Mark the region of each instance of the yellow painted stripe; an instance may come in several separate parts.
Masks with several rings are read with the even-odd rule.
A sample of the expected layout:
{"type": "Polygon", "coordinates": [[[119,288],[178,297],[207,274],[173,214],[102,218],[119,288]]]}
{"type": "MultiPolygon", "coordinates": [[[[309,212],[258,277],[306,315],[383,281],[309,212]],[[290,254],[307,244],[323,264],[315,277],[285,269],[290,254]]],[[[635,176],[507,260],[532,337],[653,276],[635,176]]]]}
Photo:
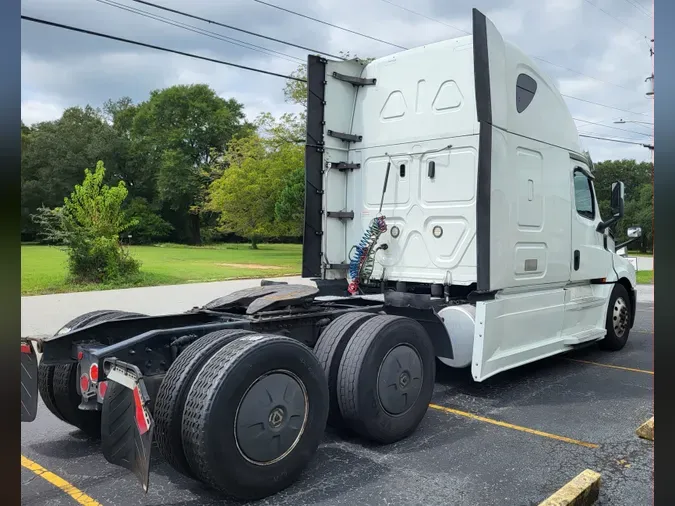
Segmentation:
{"type": "Polygon", "coordinates": [[[654,375],[654,371],[619,366],[610,364],[600,363],[589,361],[569,358],[565,357],[565,360],[604,367],[622,370],[643,373],[647,374],[654,375]]]}
{"type": "Polygon", "coordinates": [[[599,445],[574,439],[529,428],[520,426],[497,420],[450,408],[434,404],[428,406],[434,409],[480,421],[507,428],[540,436],[589,448],[598,448],[599,445]]]}
{"type": "Polygon", "coordinates": [[[21,458],[21,465],[44,479],[70,496],[79,504],[87,506],[101,506],[101,504],[68,482],[29,459],[22,455],[21,458]]]}

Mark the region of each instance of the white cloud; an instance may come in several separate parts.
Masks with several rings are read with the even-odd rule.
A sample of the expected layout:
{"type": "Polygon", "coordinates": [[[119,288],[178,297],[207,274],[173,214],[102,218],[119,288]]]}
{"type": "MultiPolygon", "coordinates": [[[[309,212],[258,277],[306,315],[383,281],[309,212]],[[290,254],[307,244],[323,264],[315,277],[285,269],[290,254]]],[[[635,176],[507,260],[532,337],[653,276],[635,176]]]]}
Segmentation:
{"type": "Polygon", "coordinates": [[[29,126],[37,123],[56,120],[62,115],[64,108],[56,103],[48,100],[32,99],[21,100],[21,113],[22,121],[29,126]]]}

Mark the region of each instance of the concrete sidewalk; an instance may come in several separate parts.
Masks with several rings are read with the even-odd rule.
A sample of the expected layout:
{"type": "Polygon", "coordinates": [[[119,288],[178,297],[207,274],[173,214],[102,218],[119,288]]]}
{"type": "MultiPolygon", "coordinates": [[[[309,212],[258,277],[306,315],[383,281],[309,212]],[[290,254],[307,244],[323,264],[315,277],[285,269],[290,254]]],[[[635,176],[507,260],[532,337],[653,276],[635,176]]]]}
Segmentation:
{"type": "MultiPolygon", "coordinates": [[[[113,309],[131,311],[154,315],[183,312],[235,291],[260,285],[260,279],[239,280],[124,289],[21,297],[21,335],[25,337],[43,334],[52,334],[70,320],[86,312],[102,309],[113,309]]],[[[638,285],[638,302],[654,303],[654,285],[638,285]]],[[[300,284],[314,284],[308,279],[297,277],[274,278],[274,280],[300,284]]]]}

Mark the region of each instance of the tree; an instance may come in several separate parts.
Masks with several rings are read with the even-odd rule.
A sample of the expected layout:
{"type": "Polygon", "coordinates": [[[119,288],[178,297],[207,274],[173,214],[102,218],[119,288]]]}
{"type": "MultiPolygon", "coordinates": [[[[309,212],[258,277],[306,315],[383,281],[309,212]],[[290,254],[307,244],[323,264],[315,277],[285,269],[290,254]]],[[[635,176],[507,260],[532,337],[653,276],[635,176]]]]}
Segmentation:
{"type": "Polygon", "coordinates": [[[120,181],[116,186],[110,187],[104,184],[105,168],[103,162],[99,161],[94,172],[86,169],[83,183],[76,185],[70,196],[65,198],[63,206],[53,209],[41,208],[35,220],[43,226],[42,232],[52,241],[64,244],[67,248],[69,273],[74,280],[92,282],[110,282],[138,272],[139,264],[122,247],[119,235],[130,227],[138,224],[137,220],[129,219],[121,207],[128,193],[124,182],[120,181]]]}
{"type": "Polygon", "coordinates": [[[82,170],[95,165],[98,160],[102,160],[108,168],[108,173],[117,174],[119,161],[119,145],[117,133],[113,129],[104,119],[101,112],[89,106],[83,108],[77,107],[66,109],[61,118],[55,121],[40,123],[29,128],[22,125],[21,197],[22,201],[22,235],[27,238],[32,238],[38,230],[30,217],[38,207],[52,207],[60,205],[76,184],[81,181],[82,170]]]}
{"type": "Polygon", "coordinates": [[[625,199],[626,203],[624,218],[612,227],[617,242],[621,242],[627,239],[626,233],[627,227],[645,223],[642,227],[644,238],[641,244],[651,246],[651,239],[653,235],[652,223],[653,209],[653,203],[644,199],[645,185],[649,186],[652,192],[652,164],[647,162],[638,162],[628,159],[608,160],[594,164],[593,173],[595,177],[594,184],[602,218],[607,220],[611,214],[611,184],[618,181],[624,182],[625,188],[625,199]],[[632,220],[638,220],[635,224],[632,220]]]}
{"type": "Polygon", "coordinates": [[[201,243],[200,220],[207,188],[211,180],[209,170],[215,158],[220,157],[231,139],[251,129],[244,120],[243,106],[233,99],[224,100],[205,84],[175,86],[152,92],[149,100],[138,106],[131,130],[132,135],[150,156],[148,163],[156,166],[158,199],[184,221],[174,224],[191,243],[201,243]]]}
{"type": "Polygon", "coordinates": [[[221,175],[210,185],[206,209],[219,213],[219,221],[223,231],[235,233],[250,240],[253,248],[257,248],[259,241],[265,238],[295,235],[298,229],[296,217],[292,209],[285,215],[277,215],[276,210],[277,203],[292,176],[304,163],[304,145],[281,140],[295,136],[297,127],[292,120],[292,115],[275,122],[270,115],[262,115],[256,122],[259,131],[242,138],[231,141],[227,152],[212,171],[221,175]]]}

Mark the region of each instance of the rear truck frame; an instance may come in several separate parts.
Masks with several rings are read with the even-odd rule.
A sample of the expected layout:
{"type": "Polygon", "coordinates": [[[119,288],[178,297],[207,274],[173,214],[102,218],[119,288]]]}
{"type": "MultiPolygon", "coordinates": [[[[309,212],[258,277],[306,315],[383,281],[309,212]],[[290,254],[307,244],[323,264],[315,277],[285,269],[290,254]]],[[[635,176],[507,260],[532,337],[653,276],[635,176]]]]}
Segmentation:
{"type": "MultiPolygon", "coordinates": [[[[611,351],[624,348],[636,314],[635,269],[617,251],[610,228],[623,216],[624,184],[612,185],[612,218],[601,220],[593,185],[592,162],[580,149],[575,125],[557,89],[520,50],[503,41],[493,24],[474,8],[472,36],[425,46],[363,64],[359,60],[336,62],[313,56],[308,57],[308,97],[303,277],[312,279],[316,286],[263,281],[259,287],[238,291],[182,313],[156,316],[104,309],[80,315],[49,337],[21,338],[21,422],[33,422],[38,412],[38,395],[51,414],[101,440],[102,454],[111,463],[132,471],[147,492],[150,482],[150,456],[153,446],[174,469],[233,498],[253,501],[273,494],[295,483],[317,450],[327,424],[384,445],[411,435],[425,415],[432,396],[437,359],[445,366],[469,369],[474,381],[483,381],[500,372],[593,343],[611,351]]],[[[636,240],[642,231],[634,226],[627,235],[636,240]]]]}

